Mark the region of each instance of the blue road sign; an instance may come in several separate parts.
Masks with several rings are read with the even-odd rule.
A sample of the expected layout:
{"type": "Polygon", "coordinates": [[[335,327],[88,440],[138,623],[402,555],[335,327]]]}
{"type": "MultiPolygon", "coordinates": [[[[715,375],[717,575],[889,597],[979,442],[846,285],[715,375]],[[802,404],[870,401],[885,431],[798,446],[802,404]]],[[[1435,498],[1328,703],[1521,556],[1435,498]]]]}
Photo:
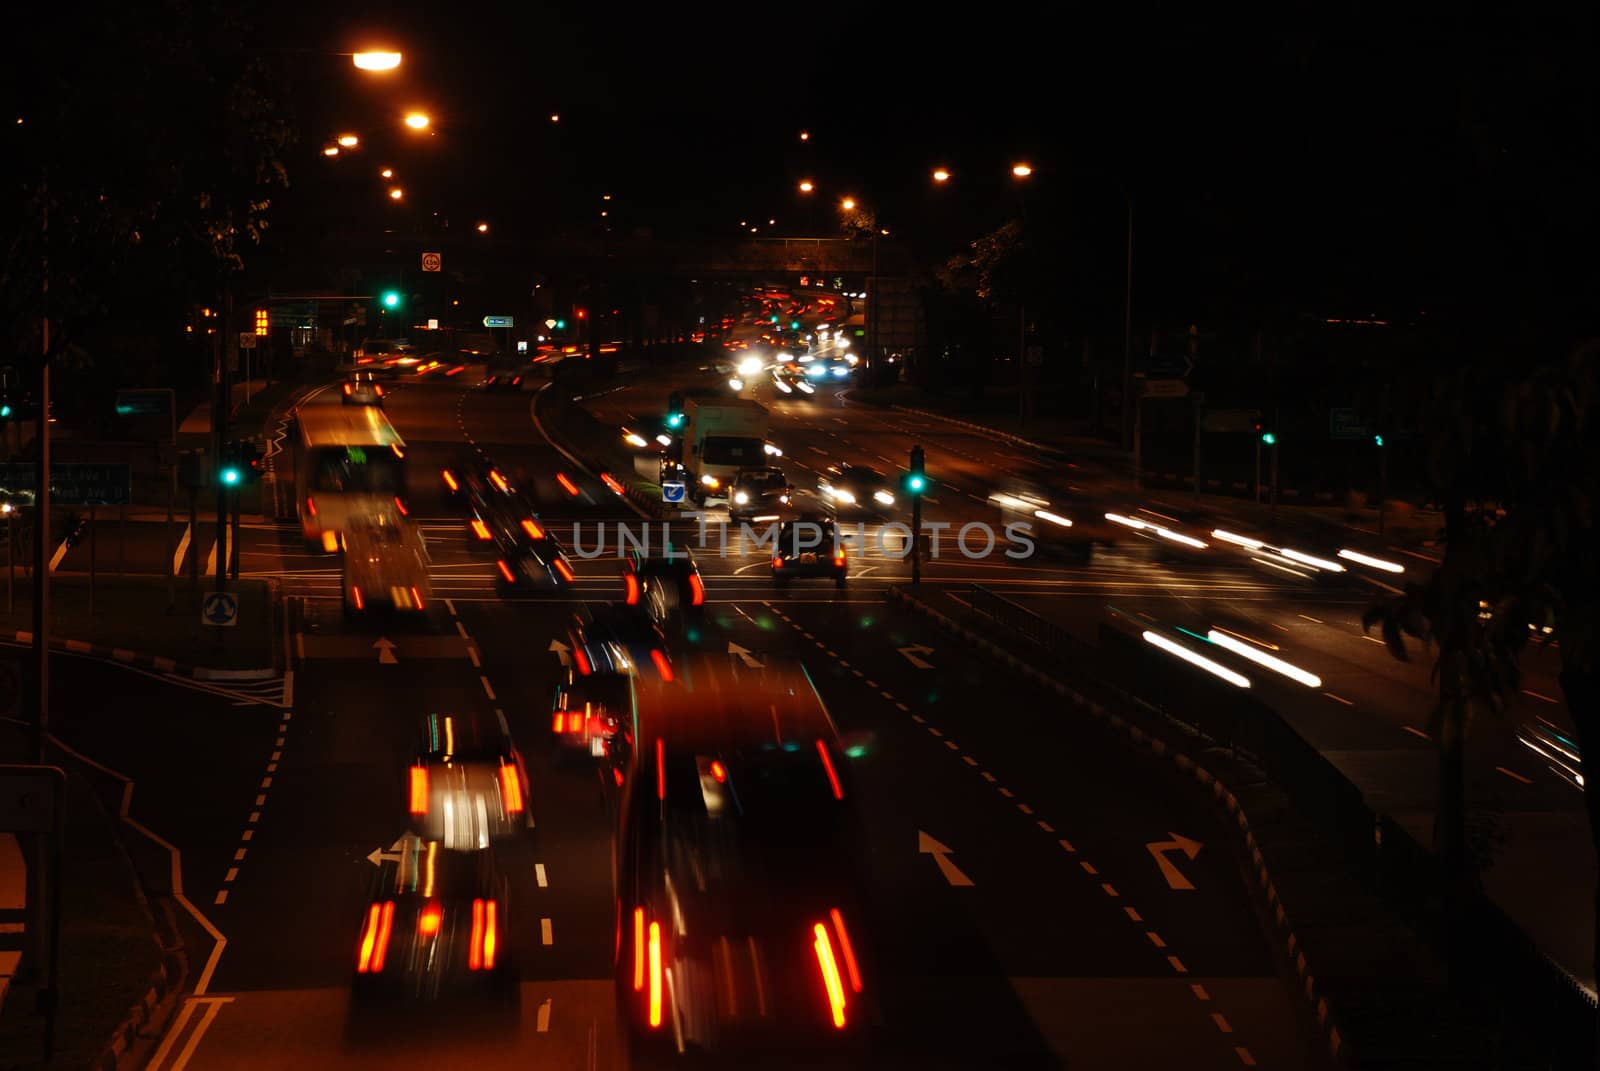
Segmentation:
{"type": "Polygon", "coordinates": [[[237,626],[238,603],[236,594],[227,592],[213,592],[205,595],[201,611],[202,623],[217,627],[233,627],[237,626]]]}
{"type": "Polygon", "coordinates": [[[668,503],[681,503],[685,500],[686,484],[682,482],[669,481],[662,484],[663,500],[668,503]]]}

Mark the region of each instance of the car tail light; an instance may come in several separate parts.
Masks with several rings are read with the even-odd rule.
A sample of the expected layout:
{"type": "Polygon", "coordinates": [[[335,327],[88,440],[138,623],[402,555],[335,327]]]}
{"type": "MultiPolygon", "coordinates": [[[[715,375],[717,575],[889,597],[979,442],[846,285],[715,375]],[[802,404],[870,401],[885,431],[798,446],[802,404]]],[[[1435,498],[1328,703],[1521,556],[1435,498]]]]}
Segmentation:
{"type": "Polygon", "coordinates": [[[575,577],[570,567],[564,559],[558,557],[554,561],[554,568],[566,582],[571,583],[575,581],[575,577]]]}
{"type": "Polygon", "coordinates": [[[852,991],[858,993],[862,992],[863,984],[852,944],[840,910],[836,908],[831,910],[830,917],[839,940],[840,950],[852,991]]]}
{"type": "Polygon", "coordinates": [[[522,379],[520,375],[513,378],[512,382],[514,386],[519,385],[522,379]]]}
{"type": "Polygon", "coordinates": [[[402,516],[409,516],[409,511],[405,505],[403,499],[399,496],[395,496],[394,500],[396,507],[402,516]]]}
{"type": "Polygon", "coordinates": [[[531,539],[541,539],[545,538],[545,533],[541,526],[531,519],[525,519],[520,523],[531,539]]]}
{"type": "Polygon", "coordinates": [[[640,585],[637,577],[630,573],[625,576],[625,601],[627,605],[637,605],[640,597],[640,585]]]}
{"type": "Polygon", "coordinates": [[[427,815],[429,806],[429,775],[426,766],[415,765],[410,768],[410,787],[409,810],[412,815],[427,815]]]}
{"type": "Polygon", "coordinates": [[[621,495],[625,495],[625,489],[622,484],[618,481],[609,473],[602,473],[601,478],[603,483],[616,494],[621,495]]]}
{"type": "Polygon", "coordinates": [[[840,565],[844,564],[846,559],[846,554],[844,549],[841,547],[835,549],[833,557],[835,564],[840,565]]]}
{"type": "Polygon", "coordinates": [[[553,732],[558,733],[563,732],[564,716],[564,712],[560,711],[556,711],[553,715],[553,732]]]}
{"type": "Polygon", "coordinates": [[[488,541],[491,537],[490,533],[486,525],[481,519],[474,517],[470,522],[470,527],[475,536],[481,541],[488,541]]]}
{"type": "Polygon", "coordinates": [[[557,481],[570,496],[578,496],[579,490],[572,480],[563,473],[558,472],[556,476],[557,481]]]}
{"type": "Polygon", "coordinates": [[[414,608],[419,611],[425,609],[424,603],[420,596],[418,588],[412,585],[409,590],[414,604],[414,608]]]}
{"type": "Polygon", "coordinates": [[[833,793],[836,799],[843,799],[843,790],[826,743],[818,738],[816,745],[818,751],[833,793]]]}
{"type": "Polygon", "coordinates": [[[645,959],[646,953],[644,911],[642,907],[635,907],[633,914],[633,938],[634,964],[633,987],[635,991],[642,991],[645,983],[645,959]]]}
{"type": "Polygon", "coordinates": [[[497,565],[501,574],[507,583],[514,583],[515,577],[508,565],[504,560],[498,560],[497,565]]]}
{"type": "Polygon", "coordinates": [[[385,901],[380,904],[371,904],[358,953],[357,973],[380,973],[383,969],[391,931],[394,906],[393,901],[385,901]]]}
{"type": "Polygon", "coordinates": [[[352,594],[356,609],[360,610],[364,609],[364,600],[359,586],[352,586],[352,594]]]}
{"type": "Polygon", "coordinates": [[[665,800],[665,795],[664,742],[662,738],[657,738],[655,750],[658,800],[665,800]]]}
{"type": "Polygon", "coordinates": [[[307,510],[312,517],[317,517],[317,509],[313,497],[308,496],[306,500],[307,510]]]}
{"type": "Polygon", "coordinates": [[[830,1006],[833,1024],[837,1028],[843,1028],[845,1024],[846,997],[827,928],[821,922],[813,926],[814,948],[830,1006]]]}
{"type": "Polygon", "coordinates": [[[489,477],[491,482],[502,492],[509,493],[510,490],[508,482],[502,474],[497,470],[491,470],[489,477]]]}
{"type": "Polygon", "coordinates": [[[772,568],[777,569],[781,569],[784,563],[781,556],[774,556],[772,560],[772,568]]]}
{"type": "Polygon", "coordinates": [[[438,904],[428,903],[422,910],[418,919],[418,933],[424,936],[435,936],[442,927],[442,909],[438,904]]]}
{"type": "Polygon", "coordinates": [[[441,472],[442,478],[448,490],[452,493],[459,491],[459,484],[451,471],[447,469],[441,472]]]}
{"type": "Polygon", "coordinates": [[[715,781],[719,784],[726,783],[727,773],[725,766],[720,760],[713,760],[710,764],[710,771],[715,781]]]}
{"type": "Polygon", "coordinates": [[[649,945],[648,949],[649,969],[649,981],[648,1004],[649,1024],[652,1028],[661,1026],[662,1016],[662,963],[660,926],[659,922],[652,921],[649,926],[649,945]]]}
{"type": "Polygon", "coordinates": [[[498,942],[497,927],[497,900],[489,899],[485,904],[485,925],[482,943],[482,962],[484,970],[494,970],[498,942]]]}
{"type": "Polygon", "coordinates": [[[673,681],[674,677],[670,661],[661,649],[652,649],[651,657],[662,679],[667,682],[673,681]]]}
{"type": "Polygon", "coordinates": [[[705,590],[703,582],[698,573],[690,572],[689,581],[691,593],[691,605],[696,606],[703,605],[705,597],[705,590]]]}
{"type": "Polygon", "coordinates": [[[472,927],[469,948],[468,965],[470,970],[479,970],[483,967],[482,952],[482,947],[486,918],[485,902],[481,899],[474,899],[472,906],[472,927]]]}
{"type": "Polygon", "coordinates": [[[352,385],[347,383],[343,387],[343,393],[347,396],[352,395],[352,385]]]}
{"type": "Polygon", "coordinates": [[[376,396],[382,397],[384,392],[381,386],[375,384],[373,387],[376,396]]]}
{"type": "Polygon", "coordinates": [[[573,655],[577,661],[579,670],[582,675],[587,676],[592,673],[592,666],[587,656],[581,647],[574,646],[573,651],[573,655]]]}
{"type": "Polygon", "coordinates": [[[524,807],[522,788],[518,768],[513,764],[502,761],[499,768],[499,778],[506,812],[513,814],[520,814],[524,807]]]}

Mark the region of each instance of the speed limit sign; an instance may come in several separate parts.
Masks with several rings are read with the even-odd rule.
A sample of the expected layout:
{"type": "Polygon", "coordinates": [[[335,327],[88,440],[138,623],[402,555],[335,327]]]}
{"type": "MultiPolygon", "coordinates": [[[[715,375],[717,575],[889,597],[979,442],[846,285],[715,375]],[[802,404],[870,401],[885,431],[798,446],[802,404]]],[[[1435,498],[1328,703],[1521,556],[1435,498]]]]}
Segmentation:
{"type": "Polygon", "coordinates": [[[440,253],[436,252],[424,252],[421,257],[421,269],[425,272],[440,272],[442,267],[442,258],[440,253]]]}

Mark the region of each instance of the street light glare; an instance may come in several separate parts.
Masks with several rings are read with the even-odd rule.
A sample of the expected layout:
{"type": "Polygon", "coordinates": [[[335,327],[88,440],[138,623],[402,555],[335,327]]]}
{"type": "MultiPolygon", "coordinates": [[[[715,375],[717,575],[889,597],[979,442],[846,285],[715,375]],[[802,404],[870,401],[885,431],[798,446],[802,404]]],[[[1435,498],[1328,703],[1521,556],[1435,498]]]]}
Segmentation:
{"type": "Polygon", "coordinates": [[[489,226],[487,222],[481,222],[477,224],[477,229],[479,233],[487,233],[489,230],[489,226]]]}
{"type": "Polygon", "coordinates": [[[1012,173],[1015,177],[1024,178],[1031,176],[1033,170],[1030,165],[1023,163],[1017,163],[1012,168],[1012,173]]]}
{"type": "Polygon", "coordinates": [[[324,148],[323,155],[330,157],[337,157],[340,153],[340,149],[336,146],[329,146],[324,148]]]}
{"type": "Polygon", "coordinates": [[[407,114],[404,119],[405,124],[409,127],[415,130],[423,130],[428,128],[431,121],[427,114],[419,112],[413,112],[407,114]]]}
{"type": "Polygon", "coordinates": [[[551,123],[559,123],[561,119],[560,113],[552,113],[549,118],[551,123]]]}
{"type": "Polygon", "coordinates": [[[337,139],[339,145],[348,148],[355,148],[359,143],[359,137],[353,134],[344,134],[337,139]]]}
{"type": "Polygon", "coordinates": [[[850,197],[844,197],[841,202],[841,208],[846,211],[853,211],[857,206],[856,201],[850,197]]]}
{"type": "Polygon", "coordinates": [[[810,193],[814,190],[814,186],[812,182],[808,180],[802,180],[798,187],[801,193],[810,193]]]}
{"type": "Polygon", "coordinates": [[[938,183],[943,183],[948,181],[951,177],[951,173],[947,170],[943,168],[938,168],[933,171],[932,176],[933,180],[938,183]]]}
{"type": "Polygon", "coordinates": [[[386,71],[398,68],[402,60],[402,55],[397,52],[359,52],[353,54],[354,65],[359,69],[369,71],[386,71]]]}
{"type": "Polygon", "coordinates": [[[799,135],[799,139],[803,142],[809,141],[811,134],[807,131],[802,130],[799,135]]]}
{"type": "Polygon", "coordinates": [[[404,196],[403,189],[396,187],[389,190],[388,194],[391,199],[397,201],[401,200],[404,196]]]}
{"type": "Polygon", "coordinates": [[[389,179],[393,178],[394,174],[393,170],[390,168],[383,168],[380,173],[381,177],[385,179],[389,179]]]}

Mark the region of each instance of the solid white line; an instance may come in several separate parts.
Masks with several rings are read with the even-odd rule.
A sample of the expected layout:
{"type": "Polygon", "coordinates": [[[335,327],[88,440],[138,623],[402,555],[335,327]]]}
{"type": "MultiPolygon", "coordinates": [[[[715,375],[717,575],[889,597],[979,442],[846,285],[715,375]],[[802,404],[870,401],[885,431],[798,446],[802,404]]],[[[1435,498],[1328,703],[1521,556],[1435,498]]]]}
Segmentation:
{"type": "Polygon", "coordinates": [[[176,847],[131,817],[125,817],[124,821],[131,827],[167,851],[170,858],[170,881],[173,898],[186,910],[214,941],[214,945],[195,987],[194,995],[204,995],[227,942],[222,933],[188,900],[183,891],[181,856],[176,847]]]}
{"type": "Polygon", "coordinates": [[[542,944],[547,946],[553,944],[552,923],[551,918],[545,917],[540,919],[541,937],[542,944]]]}
{"type": "Polygon", "coordinates": [[[172,1071],[183,1071],[199,1044],[220,1010],[221,1005],[226,1001],[209,1001],[204,1015],[175,1061],[172,1065],[172,1071]]]}
{"type": "Polygon", "coordinates": [[[463,623],[457,620],[455,624],[459,634],[462,638],[470,640],[470,636],[463,623]]]}
{"type": "Polygon", "coordinates": [[[283,692],[282,696],[281,705],[286,708],[291,708],[293,705],[294,683],[294,671],[291,669],[287,669],[284,674],[283,692]]]}
{"type": "Polygon", "coordinates": [[[190,544],[191,536],[191,527],[186,524],[173,558],[173,576],[180,575],[181,567],[190,544]]]}
{"type": "Polygon", "coordinates": [[[218,546],[217,541],[213,540],[207,561],[205,575],[213,577],[216,573],[216,563],[218,546]]]}
{"type": "Polygon", "coordinates": [[[67,552],[68,548],[65,540],[63,540],[54,553],[49,563],[49,572],[54,573],[67,552]]]}
{"type": "Polygon", "coordinates": [[[457,617],[457,612],[453,600],[446,598],[444,601],[452,617],[457,617]]]}
{"type": "Polygon", "coordinates": [[[486,694],[491,701],[495,701],[497,698],[486,676],[480,676],[480,680],[486,694]]]}
{"type": "Polygon", "coordinates": [[[481,668],[481,662],[476,648],[469,644],[466,649],[470,661],[475,668],[481,668]]]}

